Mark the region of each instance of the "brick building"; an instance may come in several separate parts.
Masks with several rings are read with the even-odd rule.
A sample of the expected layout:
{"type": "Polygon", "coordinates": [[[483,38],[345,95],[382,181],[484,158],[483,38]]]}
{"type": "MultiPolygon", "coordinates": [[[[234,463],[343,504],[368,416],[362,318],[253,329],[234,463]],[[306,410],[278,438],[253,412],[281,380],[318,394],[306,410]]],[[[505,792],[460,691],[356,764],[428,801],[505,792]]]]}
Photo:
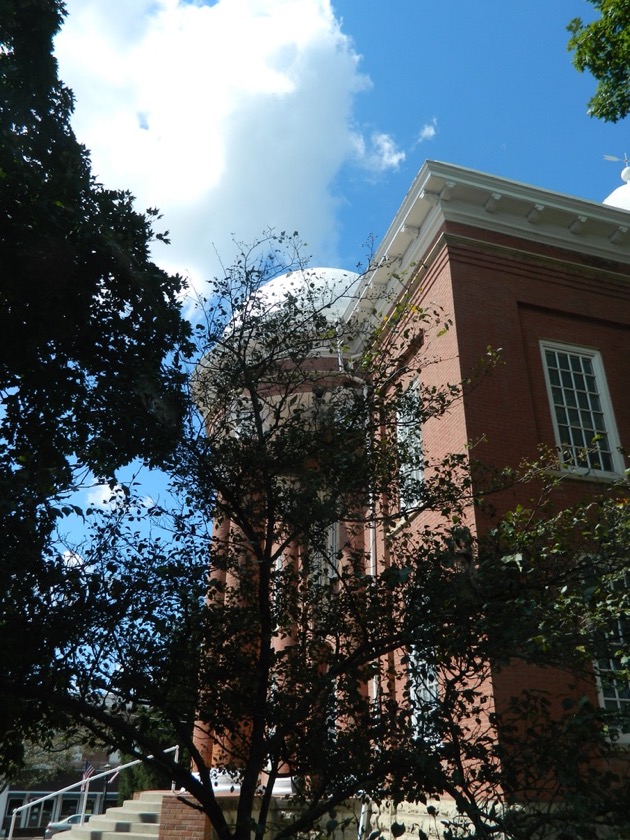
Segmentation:
{"type": "MultiPolygon", "coordinates": [[[[376,270],[365,278],[354,312],[380,306],[382,317],[405,287],[415,307],[439,307],[452,318],[452,327],[431,347],[423,346],[407,366],[421,368],[423,357],[435,355],[436,360],[421,371],[424,386],[465,380],[491,348],[500,352],[501,367],[450,409],[448,416],[422,429],[422,446],[430,459],[475,446],[475,457],[500,468],[536,458],[541,444],[562,453],[567,478],[554,491],[558,507],[571,505],[624,476],[630,444],[630,398],[627,386],[630,364],[630,183],[620,187],[601,205],[443,163],[427,161],[418,174],[375,255],[376,270]],[[584,454],[597,438],[597,449],[584,454]]],[[[506,703],[511,691],[533,680],[532,670],[516,668],[495,678],[492,694],[499,705],[506,703]]],[[[535,679],[552,692],[566,690],[566,676],[549,671],[535,679]]],[[[630,692],[626,686],[599,700],[630,711],[630,692]]],[[[489,526],[481,509],[470,508],[468,525],[476,536],[489,526]]],[[[496,502],[499,508],[527,500],[511,494],[496,502]]],[[[620,740],[630,744],[630,734],[620,740]]]]}
{"type": "MultiPolygon", "coordinates": [[[[600,463],[591,462],[586,470],[575,470],[576,485],[623,476],[625,465],[622,450],[630,435],[630,403],[627,392],[629,332],[630,234],[627,211],[568,197],[441,163],[427,162],[419,173],[375,256],[382,267],[366,280],[366,285],[397,283],[390,274],[405,274],[421,302],[440,305],[452,317],[453,327],[440,343],[439,353],[446,360],[433,368],[436,381],[460,381],[475,369],[489,346],[500,350],[505,369],[468,396],[456,414],[439,431],[448,437],[447,452],[460,448],[468,441],[485,440],[484,457],[500,465],[515,464],[524,456],[534,457],[538,444],[575,449],[589,444],[589,427],[602,434],[600,463]],[[553,387],[566,360],[592,377],[591,418],[563,416],[553,387]],[[602,408],[593,408],[596,394],[602,408]]],[[[444,442],[425,440],[426,447],[444,448],[444,442]]],[[[575,384],[565,386],[564,400],[579,387],[575,384]]],[[[569,496],[580,491],[567,489],[569,496]]]]}
{"type": "MultiPolygon", "coordinates": [[[[564,508],[623,477],[627,466],[624,451],[630,444],[630,399],[628,392],[630,333],[630,218],[629,183],[611,195],[612,204],[597,204],[431,160],[423,165],[376,253],[374,270],[367,273],[344,305],[342,319],[363,318],[385,321],[403,296],[412,308],[437,309],[449,319],[450,327],[438,336],[415,336],[422,339],[402,349],[407,371],[420,371],[421,385],[429,387],[465,381],[492,349],[500,353],[501,366],[450,408],[446,416],[427,423],[419,435],[427,460],[436,460],[474,445],[476,457],[497,467],[516,466],[524,459],[536,459],[541,444],[562,454],[566,478],[555,491],[555,505],[564,508]]],[[[516,664],[489,675],[488,690],[493,708],[505,707],[514,693],[529,687],[546,689],[556,697],[571,691],[590,692],[593,702],[630,710],[630,688],[618,684],[603,690],[592,680],[569,688],[566,673],[552,668],[540,671],[516,664]]],[[[484,510],[470,507],[466,524],[475,537],[489,526],[484,510]]],[[[519,501],[518,493],[496,498],[498,512],[519,501]]],[[[423,824],[421,815],[412,808],[400,811],[408,823],[423,824]]],[[[623,748],[630,739],[622,735],[620,759],[627,760],[623,748]]]]}

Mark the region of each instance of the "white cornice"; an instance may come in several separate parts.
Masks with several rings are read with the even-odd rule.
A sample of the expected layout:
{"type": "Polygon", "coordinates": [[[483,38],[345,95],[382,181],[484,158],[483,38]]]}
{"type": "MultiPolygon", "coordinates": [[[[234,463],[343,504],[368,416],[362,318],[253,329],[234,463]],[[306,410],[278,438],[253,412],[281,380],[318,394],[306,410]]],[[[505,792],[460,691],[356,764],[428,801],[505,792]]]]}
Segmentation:
{"type": "Polygon", "coordinates": [[[414,181],[377,251],[374,263],[377,267],[366,275],[356,309],[384,311],[400,283],[393,275],[403,275],[419,263],[426,260],[429,247],[444,222],[457,222],[481,229],[604,259],[613,262],[630,264],[630,212],[449,164],[433,161],[426,161],[414,181]],[[375,294],[377,289],[387,290],[389,294],[375,294]]]}

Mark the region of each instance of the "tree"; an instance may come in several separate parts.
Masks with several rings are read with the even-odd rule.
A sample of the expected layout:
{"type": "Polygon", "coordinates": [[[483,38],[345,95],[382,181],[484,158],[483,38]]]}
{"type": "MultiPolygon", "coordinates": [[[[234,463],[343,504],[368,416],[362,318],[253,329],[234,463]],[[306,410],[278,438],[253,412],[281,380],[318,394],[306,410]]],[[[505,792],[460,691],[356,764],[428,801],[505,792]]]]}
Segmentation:
{"type": "Polygon", "coordinates": [[[630,110],[630,3],[626,0],[590,0],[601,16],[586,25],[580,18],[573,19],[567,28],[571,34],[568,46],[573,53],[573,63],[580,72],[588,69],[599,83],[596,92],[589,102],[589,113],[597,118],[616,123],[627,115],[630,110]]]}
{"type": "MultiPolygon", "coordinates": [[[[627,596],[594,581],[587,551],[604,555],[612,578],[619,580],[626,566],[627,509],[614,494],[570,513],[519,508],[478,543],[466,526],[466,510],[473,501],[468,452],[428,462],[411,435],[393,436],[392,427],[439,421],[474,382],[410,389],[410,357],[395,350],[440,335],[449,325],[442,313],[417,310],[404,298],[386,323],[336,320],[339,298],[356,293],[352,276],[345,290],[327,288],[318,274],[307,274],[290,236],[249,251],[215,284],[206,321],[199,324],[200,351],[186,429],[167,466],[172,478],[172,502],[144,503],[131,488],[116,488],[111,508],[100,514],[94,535],[59,572],[55,587],[39,593],[38,630],[45,655],[37,669],[2,662],[2,693],[17,728],[44,710],[65,728],[83,727],[93,739],[165,770],[193,795],[222,840],[245,840],[272,830],[277,839],[303,834],[322,821],[330,830],[344,820],[336,810],[348,798],[424,802],[447,793],[455,802],[471,836],[555,836],[564,824],[620,821],[606,794],[624,801],[624,782],[605,764],[614,746],[605,734],[621,722],[616,710],[602,710],[578,692],[579,716],[572,707],[556,709],[536,692],[521,696],[500,716],[492,709],[487,680],[516,657],[532,666],[565,668],[593,688],[592,660],[609,618],[628,613],[627,596]],[[275,824],[270,817],[273,787],[282,778],[293,780],[296,818],[275,824]],[[239,789],[235,822],[214,786],[226,781],[239,789]],[[193,758],[193,767],[164,753],[172,732],[193,758]],[[509,807],[544,787],[543,812],[509,807]],[[550,756],[543,750],[553,726],[555,749],[550,756]],[[526,757],[546,756],[539,774],[526,757]],[[571,764],[578,743],[583,762],[571,764]],[[53,627],[66,626],[62,644],[53,627]]],[[[618,640],[614,679],[627,679],[618,640]]],[[[5,763],[14,744],[8,734],[0,742],[5,763]]],[[[538,480],[549,465],[544,462],[531,471],[538,480]]],[[[502,484],[523,479],[506,472],[502,484]]]]}
{"type": "MultiPolygon", "coordinates": [[[[167,358],[185,349],[189,330],[179,311],[183,279],[165,274],[150,258],[152,240],[165,240],[165,234],[154,232],[157,211],[138,212],[128,191],[106,189],[92,176],[88,151],[77,141],[70,125],[73,103],[71,92],[59,81],[51,44],[65,13],[61,0],[1,0],[0,7],[0,389],[2,408],[0,415],[0,568],[2,660],[36,664],[52,656],[39,633],[47,592],[53,591],[66,570],[50,541],[60,518],[74,509],[63,498],[87,472],[110,480],[116,468],[137,456],[156,463],[176,435],[180,418],[182,374],[167,358]]],[[[64,645],[72,628],[63,624],[51,646],[64,645]]],[[[2,706],[9,729],[14,710],[2,706]]]]}
{"type": "Polygon", "coordinates": [[[56,510],[47,500],[72,486],[77,470],[89,468],[99,476],[111,476],[116,468],[137,456],[156,459],[174,432],[178,421],[181,379],[174,366],[164,366],[165,357],[185,347],[188,325],[182,320],[180,306],[183,278],[167,275],[150,260],[150,243],[166,236],[153,230],[158,211],[138,212],[128,191],[106,189],[92,176],[88,152],[76,139],[70,123],[73,107],[72,93],[59,81],[52,46],[65,12],[62,0],[4,0],[0,5],[0,252],[2,279],[0,294],[0,392],[3,398],[0,425],[0,501],[3,520],[2,561],[41,552],[56,519],[56,510]]]}
{"type": "Polygon", "coordinates": [[[78,769],[82,764],[82,753],[80,747],[75,743],[71,743],[61,735],[51,739],[46,748],[37,743],[29,743],[25,744],[23,767],[17,777],[0,779],[0,784],[3,788],[7,784],[11,783],[26,789],[38,784],[55,780],[62,774],[67,774],[78,769]]]}

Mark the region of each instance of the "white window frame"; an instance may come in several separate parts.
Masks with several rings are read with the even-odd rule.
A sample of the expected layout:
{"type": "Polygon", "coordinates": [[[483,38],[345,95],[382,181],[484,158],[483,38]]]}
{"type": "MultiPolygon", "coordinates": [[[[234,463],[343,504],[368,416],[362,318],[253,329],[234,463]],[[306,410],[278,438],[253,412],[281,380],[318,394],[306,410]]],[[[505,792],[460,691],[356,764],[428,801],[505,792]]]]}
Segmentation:
{"type": "Polygon", "coordinates": [[[620,450],[620,443],[600,352],[595,349],[548,340],[540,341],[542,361],[555,439],[563,463],[573,474],[586,475],[616,476],[624,473],[624,460],[620,450]],[[553,382],[546,352],[560,353],[589,360],[595,384],[595,392],[588,393],[575,388],[568,388],[553,382]],[[596,430],[587,428],[580,417],[580,425],[565,423],[561,426],[568,429],[564,436],[571,436],[571,442],[564,440],[558,416],[563,407],[556,403],[554,389],[563,393],[583,393],[588,406],[568,406],[569,411],[601,415],[604,429],[596,430]],[[595,439],[601,431],[606,435],[609,449],[603,450],[610,459],[612,469],[598,467],[594,462],[598,456],[594,453],[585,452],[588,463],[581,463],[580,451],[597,448],[597,443],[595,439]],[[572,429],[584,436],[584,445],[579,445],[573,441],[572,429]],[[599,400],[598,411],[592,406],[592,398],[599,400]],[[590,441],[585,438],[590,431],[593,436],[590,441]]]}
{"type": "MultiPolygon", "coordinates": [[[[614,657],[611,656],[605,659],[601,658],[596,661],[596,672],[599,702],[602,708],[612,712],[630,713],[630,683],[614,676],[616,671],[614,657]]],[[[627,723],[628,729],[620,731],[616,739],[618,743],[630,744],[630,723],[627,723]]]]}
{"type": "MultiPolygon", "coordinates": [[[[399,458],[399,499],[400,507],[403,512],[417,507],[422,500],[422,486],[424,482],[424,466],[423,433],[421,422],[414,424],[411,418],[407,417],[398,409],[396,413],[396,437],[397,443],[406,446],[416,454],[418,462],[410,465],[399,458]],[[412,496],[405,491],[405,480],[411,480],[418,489],[418,492],[412,496]]],[[[411,393],[420,404],[421,397],[419,380],[415,378],[410,384],[406,393],[411,393]]]]}
{"type": "Polygon", "coordinates": [[[253,406],[246,396],[241,395],[232,400],[228,407],[225,419],[225,427],[230,436],[236,439],[254,438],[256,434],[256,430],[253,406]]]}
{"type": "MultiPolygon", "coordinates": [[[[605,648],[594,664],[596,677],[599,703],[602,708],[615,712],[623,712],[629,715],[627,729],[618,732],[617,742],[623,744],[630,744],[630,682],[614,675],[622,669],[621,664],[616,661],[615,652],[615,646],[630,641],[630,619],[624,614],[615,619],[613,627],[605,633],[605,648]]],[[[615,589],[619,588],[623,591],[627,588],[628,580],[617,581],[615,589]]]]}

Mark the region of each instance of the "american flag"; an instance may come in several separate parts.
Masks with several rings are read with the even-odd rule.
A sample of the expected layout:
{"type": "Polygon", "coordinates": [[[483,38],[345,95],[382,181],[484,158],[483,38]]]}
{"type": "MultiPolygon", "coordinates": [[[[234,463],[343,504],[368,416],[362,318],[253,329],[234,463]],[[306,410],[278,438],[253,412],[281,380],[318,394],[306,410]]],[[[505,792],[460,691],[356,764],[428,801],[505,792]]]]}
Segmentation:
{"type": "Polygon", "coordinates": [[[86,759],[84,764],[84,768],[82,778],[83,783],[81,789],[84,790],[87,786],[86,784],[89,778],[94,774],[95,770],[93,764],[86,759]]]}

